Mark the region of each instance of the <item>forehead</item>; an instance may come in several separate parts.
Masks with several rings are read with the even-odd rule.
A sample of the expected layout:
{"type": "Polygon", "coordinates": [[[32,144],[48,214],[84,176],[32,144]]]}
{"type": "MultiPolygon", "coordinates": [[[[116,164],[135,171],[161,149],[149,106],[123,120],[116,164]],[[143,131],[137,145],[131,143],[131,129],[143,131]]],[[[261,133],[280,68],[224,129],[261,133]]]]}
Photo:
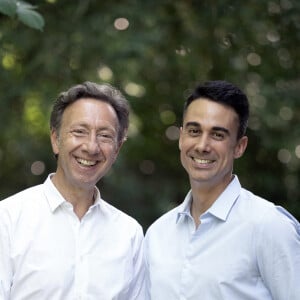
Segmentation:
{"type": "Polygon", "coordinates": [[[70,123],[83,122],[89,124],[94,124],[98,122],[105,122],[109,123],[114,126],[118,125],[118,120],[117,115],[113,107],[109,103],[97,99],[89,98],[84,98],[77,100],[68,106],[67,106],[63,114],[62,123],[70,123]]]}
{"type": "Polygon", "coordinates": [[[184,126],[188,123],[192,122],[199,123],[199,125],[203,124],[214,126],[220,126],[227,127],[231,126],[238,127],[238,116],[234,109],[230,107],[220,103],[210,100],[203,98],[199,98],[190,103],[185,113],[183,122],[184,126]]]}

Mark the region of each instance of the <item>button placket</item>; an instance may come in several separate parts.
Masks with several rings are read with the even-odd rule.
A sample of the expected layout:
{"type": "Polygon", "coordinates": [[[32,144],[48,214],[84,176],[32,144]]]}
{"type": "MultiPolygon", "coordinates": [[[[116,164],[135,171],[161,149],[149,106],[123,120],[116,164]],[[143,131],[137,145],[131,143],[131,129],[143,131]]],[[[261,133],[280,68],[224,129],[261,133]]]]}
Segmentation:
{"type": "Polygon", "coordinates": [[[74,274],[75,280],[75,291],[76,299],[84,299],[85,285],[86,280],[84,264],[85,264],[83,249],[84,244],[82,234],[84,226],[84,222],[80,222],[77,217],[76,221],[76,225],[74,222],[75,238],[75,270],[74,274]]]}

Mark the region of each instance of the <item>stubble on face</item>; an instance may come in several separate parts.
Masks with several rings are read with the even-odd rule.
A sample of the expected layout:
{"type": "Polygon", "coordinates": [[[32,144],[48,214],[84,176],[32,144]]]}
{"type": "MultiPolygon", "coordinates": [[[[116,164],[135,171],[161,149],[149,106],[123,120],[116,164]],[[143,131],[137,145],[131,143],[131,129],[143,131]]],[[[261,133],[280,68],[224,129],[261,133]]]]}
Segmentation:
{"type": "Polygon", "coordinates": [[[237,139],[238,121],[238,117],[234,110],[229,107],[207,99],[199,99],[193,101],[189,106],[185,114],[183,126],[181,129],[179,144],[181,161],[183,166],[189,175],[192,184],[206,186],[215,187],[219,185],[225,187],[230,181],[232,177],[232,172],[234,159],[238,157],[237,150],[241,148],[237,139]]]}

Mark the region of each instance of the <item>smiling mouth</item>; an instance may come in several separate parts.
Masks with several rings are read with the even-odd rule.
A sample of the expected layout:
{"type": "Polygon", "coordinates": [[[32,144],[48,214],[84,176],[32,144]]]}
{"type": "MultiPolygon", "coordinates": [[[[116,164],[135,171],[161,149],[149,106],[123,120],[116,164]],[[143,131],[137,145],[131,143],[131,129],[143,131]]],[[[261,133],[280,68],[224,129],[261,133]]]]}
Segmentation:
{"type": "Polygon", "coordinates": [[[211,164],[215,162],[215,160],[202,159],[198,159],[194,157],[192,157],[192,160],[196,162],[196,163],[203,164],[208,165],[206,164],[211,164]]]}
{"type": "Polygon", "coordinates": [[[84,159],[80,158],[78,158],[76,159],[78,163],[84,166],[90,167],[91,166],[95,166],[98,162],[99,161],[89,160],[84,159]]]}

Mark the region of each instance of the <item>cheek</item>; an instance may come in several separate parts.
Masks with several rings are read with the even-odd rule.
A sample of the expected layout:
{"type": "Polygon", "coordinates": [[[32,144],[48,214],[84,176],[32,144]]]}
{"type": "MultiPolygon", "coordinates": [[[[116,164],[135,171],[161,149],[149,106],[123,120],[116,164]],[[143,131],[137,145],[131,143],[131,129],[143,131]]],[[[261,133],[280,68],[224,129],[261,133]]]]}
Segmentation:
{"type": "Polygon", "coordinates": [[[228,165],[232,165],[235,158],[235,149],[231,148],[226,148],[228,149],[222,149],[222,152],[218,152],[223,154],[220,155],[223,156],[224,163],[228,165]]]}
{"type": "Polygon", "coordinates": [[[179,142],[179,150],[182,152],[186,151],[186,150],[192,146],[192,141],[189,139],[185,137],[181,136],[180,135],[179,142]]]}
{"type": "Polygon", "coordinates": [[[183,156],[188,154],[191,151],[195,150],[196,145],[195,144],[192,140],[185,140],[180,143],[179,148],[180,151],[183,156]]]}
{"type": "Polygon", "coordinates": [[[185,167],[187,165],[188,161],[188,159],[184,151],[181,150],[180,153],[180,158],[181,164],[185,167]]]}
{"type": "Polygon", "coordinates": [[[113,161],[113,163],[116,159],[118,155],[119,151],[119,149],[114,146],[107,146],[109,145],[105,146],[104,144],[104,147],[101,147],[102,153],[104,153],[107,159],[113,161]]]}

